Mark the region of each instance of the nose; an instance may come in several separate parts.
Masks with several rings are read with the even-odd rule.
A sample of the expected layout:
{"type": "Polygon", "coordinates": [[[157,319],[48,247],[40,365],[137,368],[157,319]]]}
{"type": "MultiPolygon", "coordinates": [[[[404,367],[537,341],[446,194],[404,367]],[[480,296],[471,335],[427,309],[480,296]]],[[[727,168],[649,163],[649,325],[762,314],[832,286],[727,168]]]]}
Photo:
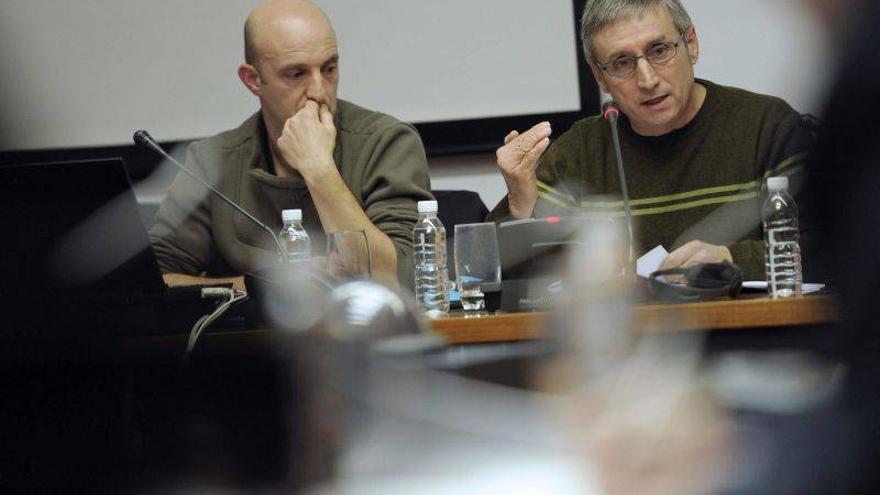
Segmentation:
{"type": "Polygon", "coordinates": [[[319,104],[323,104],[327,103],[327,93],[325,85],[326,83],[320,70],[319,70],[312,73],[310,77],[309,84],[306,91],[306,97],[317,102],[319,104]]]}
{"type": "Polygon", "coordinates": [[[638,87],[643,90],[652,90],[659,84],[660,80],[658,75],[653,66],[644,58],[639,58],[637,61],[637,79],[638,87]]]}

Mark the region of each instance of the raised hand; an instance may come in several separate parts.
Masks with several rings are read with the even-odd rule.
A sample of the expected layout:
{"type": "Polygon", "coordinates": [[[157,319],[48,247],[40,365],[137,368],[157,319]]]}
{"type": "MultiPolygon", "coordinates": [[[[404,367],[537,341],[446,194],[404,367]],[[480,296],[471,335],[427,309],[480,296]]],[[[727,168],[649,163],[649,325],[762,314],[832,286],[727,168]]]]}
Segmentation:
{"type": "Polygon", "coordinates": [[[505,138],[504,145],[496,151],[496,160],[507,185],[510,210],[512,215],[517,218],[527,218],[531,216],[538,196],[537,188],[536,169],[539,160],[550,144],[549,138],[552,132],[550,122],[541,122],[522,134],[516,131],[511,131],[505,138]]]}

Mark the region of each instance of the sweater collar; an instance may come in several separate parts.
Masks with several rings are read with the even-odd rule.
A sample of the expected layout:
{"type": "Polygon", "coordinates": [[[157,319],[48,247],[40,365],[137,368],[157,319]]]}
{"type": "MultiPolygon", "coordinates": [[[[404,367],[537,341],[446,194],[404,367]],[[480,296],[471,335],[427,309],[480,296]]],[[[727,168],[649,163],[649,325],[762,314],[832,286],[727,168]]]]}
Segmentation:
{"type": "Polygon", "coordinates": [[[695,79],[695,83],[699,84],[706,88],[706,96],[703,104],[696,114],[693,119],[682,127],[663,135],[657,136],[644,136],[636,133],[632,128],[629,120],[624,113],[620,119],[622,134],[634,141],[649,144],[663,144],[678,141],[693,132],[693,129],[700,127],[702,122],[706,121],[715,109],[717,101],[717,95],[716,86],[709,81],[701,79],[695,79]]]}

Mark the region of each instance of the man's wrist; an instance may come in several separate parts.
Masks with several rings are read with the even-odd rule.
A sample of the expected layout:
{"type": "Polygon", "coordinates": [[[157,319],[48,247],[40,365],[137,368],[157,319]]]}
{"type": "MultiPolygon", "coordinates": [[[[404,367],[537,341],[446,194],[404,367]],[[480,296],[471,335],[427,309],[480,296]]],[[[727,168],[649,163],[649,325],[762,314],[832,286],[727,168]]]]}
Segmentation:
{"type": "Polygon", "coordinates": [[[508,203],[511,214],[518,219],[522,219],[531,218],[535,206],[537,201],[537,191],[536,188],[532,190],[523,192],[509,189],[508,198],[508,203]]]}
{"type": "Polygon", "coordinates": [[[337,177],[341,177],[336,167],[335,162],[331,159],[320,159],[306,166],[300,167],[300,173],[309,187],[323,183],[327,180],[337,177]]]}
{"type": "Polygon", "coordinates": [[[512,200],[509,198],[509,206],[510,212],[513,217],[517,219],[527,219],[532,217],[534,211],[535,201],[530,202],[525,204],[522,202],[517,202],[512,200]]]}
{"type": "Polygon", "coordinates": [[[328,173],[328,171],[336,169],[335,164],[332,158],[320,157],[315,157],[298,161],[298,169],[300,169],[300,173],[306,178],[313,176],[317,176],[319,178],[328,173]]]}

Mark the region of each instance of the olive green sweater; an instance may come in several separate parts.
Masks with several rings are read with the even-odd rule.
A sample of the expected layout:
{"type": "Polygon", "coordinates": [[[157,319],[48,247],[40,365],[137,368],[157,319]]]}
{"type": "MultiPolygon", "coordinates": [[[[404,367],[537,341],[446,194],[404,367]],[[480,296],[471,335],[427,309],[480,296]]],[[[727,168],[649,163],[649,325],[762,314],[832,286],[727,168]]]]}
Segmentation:
{"type": "MultiPolygon", "coordinates": [[[[714,244],[728,246],[736,263],[744,270],[747,279],[764,279],[764,251],[760,206],[765,197],[765,177],[788,174],[796,197],[800,196],[802,169],[813,134],[798,113],[780,99],[698,80],[708,91],[703,106],[693,120],[683,128],[657,138],[637,135],[624,115],[619,122],[621,145],[633,215],[637,256],[660,244],[671,251],[694,239],[714,244]]],[[[599,115],[578,121],[557,139],[542,159],[537,170],[539,197],[533,216],[572,215],[590,212],[616,216],[623,216],[622,202],[597,196],[620,197],[621,192],[609,126],[599,115]]],[[[801,216],[802,243],[812,243],[811,221],[803,210],[801,216]]],[[[510,216],[506,197],[490,215],[490,219],[500,221],[510,216]]]]}
{"type": "MultiPolygon", "coordinates": [[[[431,199],[427,163],[422,142],[413,127],[386,115],[340,100],[335,118],[337,137],[334,158],[342,178],[371,221],[392,240],[397,252],[399,280],[408,287],[412,284],[412,229],[417,217],[416,201],[431,199]]],[[[267,265],[277,260],[273,243],[267,233],[184,174],[179,174],[158,211],[156,223],[149,233],[162,271],[197,275],[220,276],[238,275],[267,265]]],[[[323,255],[326,243],[325,236],[316,208],[304,181],[300,178],[280,178],[273,174],[261,113],[256,113],[236,129],[193,143],[188,149],[186,162],[227,196],[276,231],[281,229],[281,210],[295,208],[302,209],[304,226],[311,236],[313,254],[323,255]]]]}

